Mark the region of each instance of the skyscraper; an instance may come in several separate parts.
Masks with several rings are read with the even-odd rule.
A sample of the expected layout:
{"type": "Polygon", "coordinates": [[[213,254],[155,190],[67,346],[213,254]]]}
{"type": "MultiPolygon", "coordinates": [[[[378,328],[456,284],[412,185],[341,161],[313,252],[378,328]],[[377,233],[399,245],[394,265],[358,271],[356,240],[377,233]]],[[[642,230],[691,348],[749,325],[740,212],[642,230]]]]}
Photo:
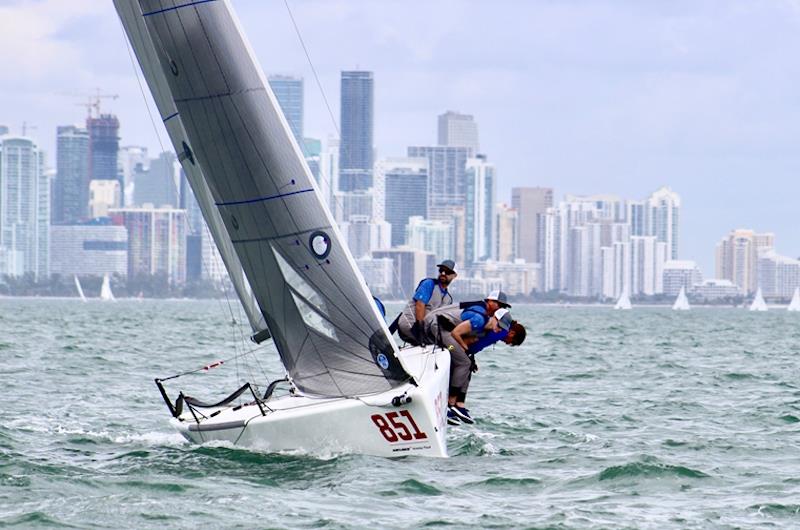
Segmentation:
{"type": "Polygon", "coordinates": [[[280,75],[270,75],[268,78],[269,85],[277,99],[280,107],[284,114],[301,151],[305,153],[303,139],[304,97],[304,83],[302,78],[280,75]]]}
{"type": "Polygon", "coordinates": [[[87,118],[87,128],[90,138],[90,172],[91,180],[118,180],[118,164],[119,138],[118,134],[119,128],[119,122],[116,116],[109,114],[101,114],[98,118],[92,117],[87,118]]]}
{"type": "Polygon", "coordinates": [[[339,191],[351,191],[370,188],[372,184],[373,156],[374,82],[372,71],[342,71],[341,76],[341,117],[340,121],[341,135],[339,166],[339,191]]]}
{"type": "Polygon", "coordinates": [[[139,275],[165,275],[170,284],[183,284],[186,278],[186,211],[179,209],[143,207],[112,210],[108,212],[116,224],[124,224],[128,231],[128,278],[134,278],[139,275]]]}
{"type": "Polygon", "coordinates": [[[0,140],[0,274],[19,275],[31,273],[37,278],[45,278],[49,276],[49,228],[51,219],[50,188],[49,178],[44,170],[44,155],[30,138],[10,136],[3,136],[0,140]]]}
{"type": "Polygon", "coordinates": [[[428,159],[429,169],[428,201],[429,209],[429,217],[434,218],[440,218],[438,214],[442,207],[453,206],[463,206],[466,199],[466,164],[468,159],[474,155],[472,148],[462,147],[432,146],[409,146],[407,152],[409,157],[424,157],[428,159]]]}
{"type": "Polygon", "coordinates": [[[466,176],[465,225],[465,260],[467,265],[480,261],[484,261],[491,258],[494,250],[493,245],[496,220],[495,216],[496,182],[495,168],[493,164],[488,163],[484,155],[477,155],[476,158],[469,159],[467,163],[466,176]]]}
{"type": "Polygon", "coordinates": [[[517,211],[518,221],[518,228],[517,257],[530,262],[541,262],[539,235],[539,218],[546,213],[547,209],[553,207],[553,192],[552,188],[530,187],[517,187],[512,189],[512,207],[517,211]]]}
{"type": "Polygon", "coordinates": [[[477,124],[474,120],[472,115],[461,114],[453,111],[448,111],[438,117],[438,145],[442,146],[461,147],[466,147],[471,148],[473,155],[479,153],[479,140],[477,124]]]}
{"type": "Polygon", "coordinates": [[[384,215],[387,222],[391,224],[391,246],[395,247],[405,244],[405,233],[410,217],[417,216],[428,218],[428,162],[426,158],[393,158],[380,161],[377,165],[378,170],[383,176],[385,195],[384,215]]]}
{"type": "Polygon", "coordinates": [[[52,223],[57,224],[70,224],[78,222],[88,217],[89,193],[89,150],[90,140],[88,131],[75,126],[57,126],[56,159],[57,172],[53,188],[53,200],[52,223]]]}
{"type": "Polygon", "coordinates": [[[177,207],[179,203],[178,193],[179,189],[179,167],[174,152],[164,152],[156,159],[151,160],[148,170],[138,173],[134,196],[138,206],[148,203],[157,206],[168,205],[172,207],[177,207]]]}
{"type": "Polygon", "coordinates": [[[647,235],[655,235],[658,241],[666,243],[668,251],[668,259],[678,260],[679,238],[679,226],[681,201],[679,196],[666,187],[662,187],[650,196],[647,203],[647,235]]]}
{"type": "Polygon", "coordinates": [[[722,239],[716,248],[716,276],[721,279],[729,280],[740,288],[740,292],[745,295],[754,293],[758,287],[757,265],[759,254],[769,250],[774,246],[774,234],[757,234],[752,230],[738,229],[732,231],[729,235],[722,239]]]}

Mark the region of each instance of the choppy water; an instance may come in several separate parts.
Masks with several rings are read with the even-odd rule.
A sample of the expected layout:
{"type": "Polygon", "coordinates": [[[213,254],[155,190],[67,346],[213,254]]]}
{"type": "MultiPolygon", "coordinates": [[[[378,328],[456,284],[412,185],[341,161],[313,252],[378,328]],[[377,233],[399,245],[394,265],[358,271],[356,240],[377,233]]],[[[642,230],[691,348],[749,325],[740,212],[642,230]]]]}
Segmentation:
{"type": "MultiPolygon", "coordinates": [[[[623,313],[601,308],[519,307],[514,314],[530,328],[526,345],[512,350],[503,346],[481,353],[468,404],[479,419],[475,427],[450,429],[451,459],[388,459],[351,455],[273,455],[232,448],[189,445],[167,427],[167,411],[151,380],[230,356],[239,343],[224,302],[155,301],[82,304],[78,301],[1,299],[0,304],[0,526],[106,528],[341,528],[444,527],[611,528],[800,527],[800,385],[798,378],[800,315],[774,311],[758,315],[739,309],[697,309],[685,314],[647,307],[623,313]]],[[[213,399],[250,374],[242,364],[236,364],[193,379],[196,384],[219,383],[220,394],[195,393],[213,399]]],[[[261,355],[261,368],[275,377],[281,374],[275,355],[261,355]]]]}

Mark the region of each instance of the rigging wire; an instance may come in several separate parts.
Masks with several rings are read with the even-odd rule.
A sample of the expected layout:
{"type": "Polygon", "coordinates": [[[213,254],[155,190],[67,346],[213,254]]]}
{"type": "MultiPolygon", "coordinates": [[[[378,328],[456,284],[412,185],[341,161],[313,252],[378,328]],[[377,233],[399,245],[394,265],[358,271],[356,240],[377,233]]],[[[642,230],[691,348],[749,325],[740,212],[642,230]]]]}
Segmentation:
{"type": "MultiPolygon", "coordinates": [[[[232,328],[239,327],[239,337],[237,337],[236,330],[232,329],[233,337],[233,347],[236,354],[231,360],[236,360],[236,382],[241,382],[238,359],[248,354],[252,354],[264,378],[268,380],[268,376],[260,363],[256,354],[256,349],[247,349],[247,343],[240,325],[241,320],[236,319],[230,299],[227,282],[223,279],[220,283],[231,319],[232,328]]],[[[155,121],[152,110],[146,96],[142,80],[139,73],[131,45],[125,33],[125,29],[120,18],[119,22],[126,48],[137,83],[154,132],[158,141],[162,153],[167,152],[155,121]]],[[[207,277],[211,277],[210,263],[203,259],[201,249],[201,267],[207,277]]],[[[176,189],[176,197],[181,197],[181,185],[172,178],[172,184],[176,189]]],[[[184,219],[186,233],[190,232],[189,228],[188,209],[184,219]]],[[[256,380],[248,363],[244,363],[251,379],[256,380]]],[[[212,240],[206,223],[202,228],[206,231],[209,240],[212,240]]],[[[222,305],[221,300],[217,299],[218,305],[222,305]]],[[[209,260],[214,259],[212,254],[209,260]]],[[[239,309],[241,318],[241,306],[239,309]]]]}
{"type": "MultiPolygon", "coordinates": [[[[323,100],[332,124],[340,141],[340,150],[341,148],[341,132],[316,69],[311,58],[309,51],[292,11],[288,0],[284,0],[284,4],[286,8],[293,27],[314,77],[317,87],[323,100]]],[[[332,178],[325,172],[320,171],[320,178],[324,178],[331,195],[329,199],[331,200],[332,204],[338,206],[340,211],[344,211],[343,199],[337,197],[333,185],[332,178]]],[[[405,300],[409,298],[400,279],[399,272],[393,263],[392,268],[394,278],[402,293],[405,300]]],[[[373,165],[373,190],[372,194],[373,204],[372,209],[374,213],[375,207],[374,202],[377,194],[374,189],[376,173],[373,165]]],[[[304,141],[302,147],[305,156],[307,155],[304,141]]]]}

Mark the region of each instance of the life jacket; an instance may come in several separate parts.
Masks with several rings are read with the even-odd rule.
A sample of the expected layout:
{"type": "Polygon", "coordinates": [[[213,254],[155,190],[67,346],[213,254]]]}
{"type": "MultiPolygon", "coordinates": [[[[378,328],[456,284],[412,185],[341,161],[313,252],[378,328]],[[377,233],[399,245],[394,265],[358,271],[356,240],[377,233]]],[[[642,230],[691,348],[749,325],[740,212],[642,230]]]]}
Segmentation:
{"type": "MultiPolygon", "coordinates": [[[[415,289],[415,294],[425,280],[432,280],[434,283],[433,291],[429,300],[426,304],[426,314],[439,308],[453,303],[452,295],[446,289],[443,293],[438,280],[439,279],[429,278],[422,279],[415,289]]],[[[415,310],[416,306],[416,301],[413,297],[406,307],[403,312],[403,317],[412,323],[416,320],[415,310]]]]}

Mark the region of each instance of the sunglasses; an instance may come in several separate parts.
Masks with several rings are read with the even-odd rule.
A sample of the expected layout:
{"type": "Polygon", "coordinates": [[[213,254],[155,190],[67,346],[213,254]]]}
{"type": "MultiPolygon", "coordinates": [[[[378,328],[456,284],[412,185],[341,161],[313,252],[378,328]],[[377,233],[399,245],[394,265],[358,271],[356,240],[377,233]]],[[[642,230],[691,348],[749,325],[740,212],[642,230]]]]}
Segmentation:
{"type": "Polygon", "coordinates": [[[450,271],[446,269],[442,268],[440,268],[439,271],[440,274],[451,275],[456,273],[454,271],[450,271]]]}

